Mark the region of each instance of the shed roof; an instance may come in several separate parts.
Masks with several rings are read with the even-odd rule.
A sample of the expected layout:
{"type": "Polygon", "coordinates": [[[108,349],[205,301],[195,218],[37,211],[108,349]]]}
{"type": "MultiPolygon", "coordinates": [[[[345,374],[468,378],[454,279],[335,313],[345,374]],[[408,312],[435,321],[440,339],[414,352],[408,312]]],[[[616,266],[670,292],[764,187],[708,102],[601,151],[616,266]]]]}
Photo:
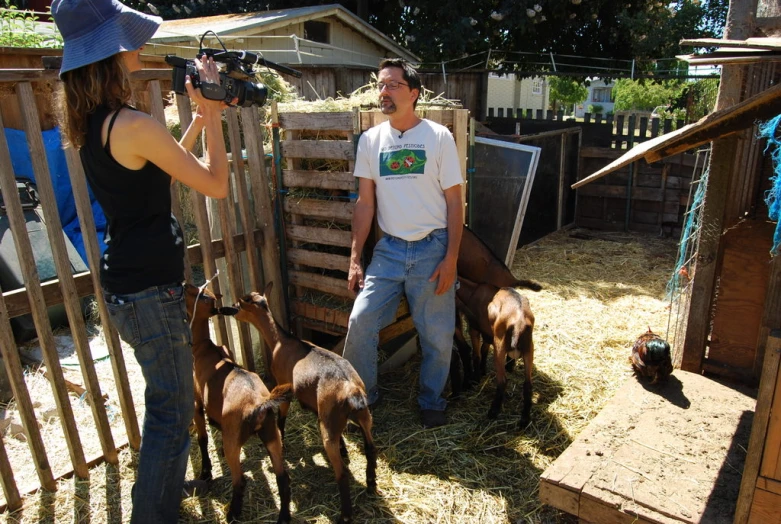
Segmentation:
{"type": "Polygon", "coordinates": [[[211,30],[220,35],[229,35],[255,29],[259,32],[268,32],[294,24],[329,17],[334,17],[379,46],[388,50],[400,57],[413,62],[420,62],[419,57],[398,45],[386,35],[338,4],[327,5],[246,13],[240,13],[165,21],[150,41],[158,43],[190,42],[194,35],[199,35],[211,30]]]}

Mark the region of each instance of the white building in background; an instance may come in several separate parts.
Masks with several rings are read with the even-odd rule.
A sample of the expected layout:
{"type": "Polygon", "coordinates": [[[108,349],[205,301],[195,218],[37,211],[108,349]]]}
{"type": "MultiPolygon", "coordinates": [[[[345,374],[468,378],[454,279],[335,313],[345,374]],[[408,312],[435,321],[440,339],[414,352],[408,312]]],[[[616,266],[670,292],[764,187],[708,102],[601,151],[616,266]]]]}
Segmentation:
{"type": "Polygon", "coordinates": [[[485,114],[490,117],[516,117],[521,110],[525,115],[526,110],[531,109],[536,116],[536,110],[547,110],[549,102],[549,86],[547,81],[542,77],[518,79],[514,74],[502,75],[491,73],[488,78],[487,109],[485,114]]]}
{"type": "Polygon", "coordinates": [[[592,79],[588,89],[589,93],[587,98],[584,102],[575,105],[575,116],[581,118],[589,111],[589,106],[601,106],[603,115],[614,112],[614,101],[612,95],[613,82],[607,83],[599,79],[592,79]]]}

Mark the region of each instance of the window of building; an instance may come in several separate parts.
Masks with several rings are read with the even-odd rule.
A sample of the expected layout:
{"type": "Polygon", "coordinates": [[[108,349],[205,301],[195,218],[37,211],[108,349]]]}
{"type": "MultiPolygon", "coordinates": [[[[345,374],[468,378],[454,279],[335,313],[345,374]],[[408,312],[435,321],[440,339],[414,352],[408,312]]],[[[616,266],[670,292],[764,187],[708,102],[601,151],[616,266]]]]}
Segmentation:
{"type": "Polygon", "coordinates": [[[502,108],[498,108],[498,117],[504,117],[504,109],[502,108]]]}
{"type": "Polygon", "coordinates": [[[330,43],[329,32],[329,23],[318,21],[306,21],[304,24],[304,38],[316,42],[328,44],[330,43]]]}
{"type": "Polygon", "coordinates": [[[492,107],[488,108],[488,115],[489,117],[493,117],[494,115],[494,109],[495,108],[492,107]]]}
{"type": "Polygon", "coordinates": [[[542,79],[534,79],[532,83],[532,94],[537,95],[542,95],[543,91],[543,83],[542,79]]]}
{"type": "Polygon", "coordinates": [[[592,92],[592,101],[594,102],[607,103],[611,102],[612,89],[608,87],[602,87],[600,88],[594,88],[592,92]]]}

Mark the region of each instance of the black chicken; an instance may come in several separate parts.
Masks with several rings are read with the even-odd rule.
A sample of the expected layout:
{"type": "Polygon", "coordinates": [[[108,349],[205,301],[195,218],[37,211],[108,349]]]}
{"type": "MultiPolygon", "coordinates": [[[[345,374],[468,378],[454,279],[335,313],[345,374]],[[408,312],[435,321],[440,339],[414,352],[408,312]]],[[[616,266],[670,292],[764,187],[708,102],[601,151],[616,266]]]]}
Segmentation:
{"type": "Polygon", "coordinates": [[[630,361],[635,372],[638,377],[648,377],[652,379],[650,384],[654,384],[660,380],[665,380],[671,374],[673,370],[670,347],[666,341],[657,335],[653,333],[649,327],[648,332],[640,336],[633,346],[630,361]]]}

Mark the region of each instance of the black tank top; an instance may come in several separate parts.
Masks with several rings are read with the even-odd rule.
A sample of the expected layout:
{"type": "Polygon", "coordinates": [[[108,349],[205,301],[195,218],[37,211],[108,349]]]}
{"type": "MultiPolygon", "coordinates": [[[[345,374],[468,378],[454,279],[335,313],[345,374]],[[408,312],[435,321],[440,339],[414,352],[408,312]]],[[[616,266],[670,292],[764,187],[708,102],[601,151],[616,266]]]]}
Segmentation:
{"type": "Polygon", "coordinates": [[[126,169],[113,158],[110,150],[111,130],[118,112],[114,114],[110,123],[105,148],[102,144],[101,132],[104,121],[112,111],[107,107],[102,106],[89,115],[85,145],[80,149],[80,155],[88,182],[107,219],[107,231],[105,237],[107,248],[100,262],[101,285],[106,291],[116,293],[133,293],[154,286],[181,282],[184,278],[184,243],[181,228],[171,211],[170,176],[149,161],[139,170],[126,169]]]}

